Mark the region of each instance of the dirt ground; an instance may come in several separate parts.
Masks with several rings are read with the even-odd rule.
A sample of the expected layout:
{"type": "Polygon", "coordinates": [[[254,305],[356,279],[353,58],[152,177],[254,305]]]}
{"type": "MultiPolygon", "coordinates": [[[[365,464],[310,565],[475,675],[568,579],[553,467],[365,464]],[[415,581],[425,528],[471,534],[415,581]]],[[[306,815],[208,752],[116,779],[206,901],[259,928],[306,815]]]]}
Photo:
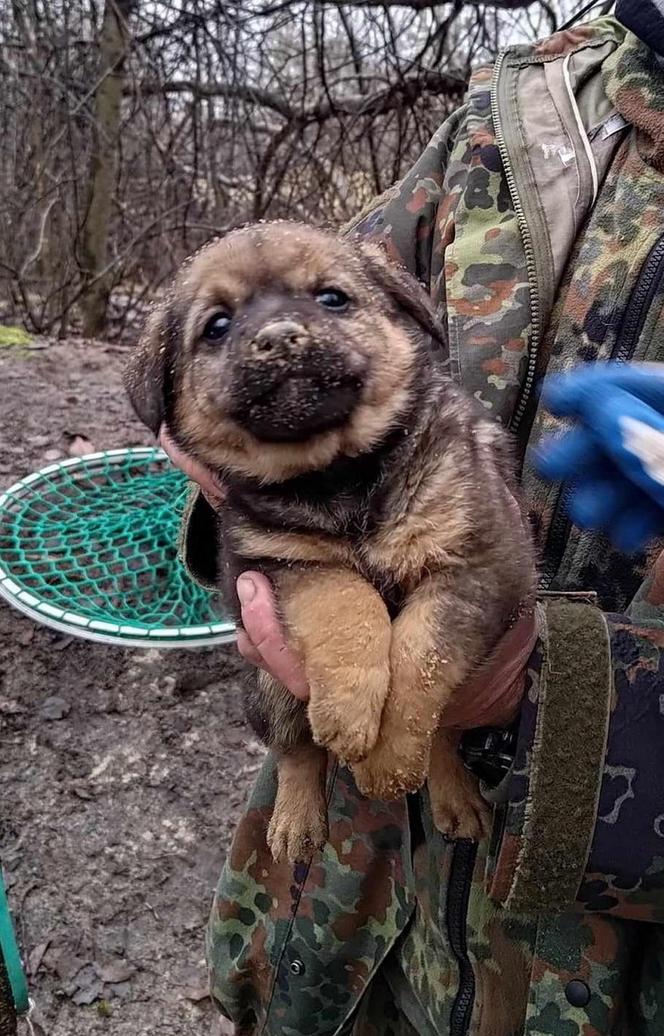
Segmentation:
{"type": "MultiPolygon", "coordinates": [[[[0,603],[0,854],[36,1006],[37,1031],[52,1036],[72,1036],[110,1032],[117,1036],[216,1034],[228,1031],[207,998],[204,964],[204,924],[228,842],[262,757],[262,750],[244,727],[236,661],[232,648],[192,651],[123,650],[71,639],[38,626],[0,603]]],[[[33,470],[67,454],[77,436],[89,441],[91,450],[150,442],[131,414],[121,387],[120,372],[127,353],[120,347],[71,339],[65,343],[36,340],[33,348],[0,347],[0,486],[6,486],[33,470]]]]}

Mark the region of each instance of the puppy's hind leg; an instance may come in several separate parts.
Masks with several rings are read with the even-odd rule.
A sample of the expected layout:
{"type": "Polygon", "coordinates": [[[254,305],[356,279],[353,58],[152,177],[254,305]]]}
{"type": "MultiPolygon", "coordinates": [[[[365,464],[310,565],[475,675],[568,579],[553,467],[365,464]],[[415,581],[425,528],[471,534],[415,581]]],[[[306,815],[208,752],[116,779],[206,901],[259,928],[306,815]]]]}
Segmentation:
{"type": "Polygon", "coordinates": [[[465,769],[458,751],[460,732],[439,729],[433,741],[428,780],[432,817],[435,825],[442,833],[451,837],[478,840],[490,833],[490,807],[481,796],[478,781],[465,769]]]}
{"type": "Polygon", "coordinates": [[[312,743],[298,745],[288,752],[279,753],[277,766],[278,789],[272,816],[268,829],[267,841],[275,861],[287,860],[292,863],[309,858],[327,842],[328,833],[325,785],[327,766],[327,752],[312,743]]]}

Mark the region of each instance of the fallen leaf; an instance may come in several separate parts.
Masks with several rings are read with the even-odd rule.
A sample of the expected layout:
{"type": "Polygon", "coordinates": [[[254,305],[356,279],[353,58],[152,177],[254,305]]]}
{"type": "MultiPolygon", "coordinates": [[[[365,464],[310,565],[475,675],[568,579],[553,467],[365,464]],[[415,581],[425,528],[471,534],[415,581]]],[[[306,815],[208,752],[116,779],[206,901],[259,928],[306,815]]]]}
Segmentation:
{"type": "Polygon", "coordinates": [[[79,1006],[92,1004],[95,1000],[99,1000],[103,998],[103,985],[100,981],[96,981],[87,986],[79,988],[71,997],[72,1001],[79,1006]]]}
{"type": "Polygon", "coordinates": [[[87,963],[70,952],[66,950],[62,950],[57,956],[53,962],[53,968],[60,979],[67,982],[75,977],[87,963]]]}
{"type": "Polygon", "coordinates": [[[95,452],[95,446],[89,439],[83,436],[76,434],[69,443],[67,453],[73,457],[81,457],[87,454],[95,452]]]}
{"type": "Polygon", "coordinates": [[[71,788],[72,793],[81,800],[87,801],[91,801],[95,798],[94,793],[90,788],[85,785],[76,783],[72,783],[71,788]]]}
{"type": "Polygon", "coordinates": [[[50,944],[50,938],[36,945],[29,955],[27,964],[28,968],[28,972],[31,977],[34,977],[38,972],[46,952],[50,944]]]}
{"type": "Polygon", "coordinates": [[[75,638],[71,635],[63,635],[65,636],[56,637],[52,642],[52,649],[58,651],[63,651],[73,643],[75,638]]]}
{"type": "Polygon", "coordinates": [[[64,992],[78,1005],[87,1005],[103,998],[103,982],[97,977],[95,965],[87,963],[75,976],[64,992]]]}
{"type": "Polygon", "coordinates": [[[49,722],[59,721],[65,718],[71,710],[71,705],[63,698],[59,696],[52,696],[45,699],[40,708],[40,714],[41,718],[49,722]]]}
{"type": "Polygon", "coordinates": [[[136,974],[136,968],[128,962],[119,960],[121,961],[113,961],[104,965],[95,964],[94,967],[97,974],[102,981],[109,984],[116,984],[126,982],[136,974]]]}
{"type": "Polygon", "coordinates": [[[185,999],[196,1003],[204,1001],[210,997],[210,992],[208,983],[200,986],[185,989],[183,995],[185,999]]]}
{"type": "Polygon", "coordinates": [[[109,995],[122,1000],[128,1000],[132,998],[133,989],[131,983],[127,982],[108,985],[109,995]]]}

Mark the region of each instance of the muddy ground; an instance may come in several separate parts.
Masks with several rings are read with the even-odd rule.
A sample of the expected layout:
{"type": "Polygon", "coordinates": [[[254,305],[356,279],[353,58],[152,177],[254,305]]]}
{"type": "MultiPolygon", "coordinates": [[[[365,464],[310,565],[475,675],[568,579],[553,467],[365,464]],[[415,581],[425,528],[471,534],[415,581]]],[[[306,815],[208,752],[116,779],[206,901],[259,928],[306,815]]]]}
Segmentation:
{"type": "MultiPolygon", "coordinates": [[[[203,939],[211,897],[230,838],[263,753],[244,727],[239,697],[238,667],[232,648],[195,651],[120,650],[66,637],[34,624],[0,603],[0,855],[28,969],[40,1030],[50,1036],[74,1036],[111,1032],[115,1036],[174,1036],[228,1032],[207,999],[203,939]]],[[[127,353],[120,347],[73,340],[65,342],[35,341],[36,348],[0,347],[0,487],[67,453],[78,436],[96,450],[151,441],[132,416],[121,387],[120,372],[127,353]]]]}

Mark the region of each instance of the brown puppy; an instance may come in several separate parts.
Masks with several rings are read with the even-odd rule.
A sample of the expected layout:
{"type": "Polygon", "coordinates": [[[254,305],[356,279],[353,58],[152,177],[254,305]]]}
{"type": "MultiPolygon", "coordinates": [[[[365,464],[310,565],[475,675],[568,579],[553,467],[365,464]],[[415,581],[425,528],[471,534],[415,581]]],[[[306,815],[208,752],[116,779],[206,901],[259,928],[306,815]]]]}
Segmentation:
{"type": "Polygon", "coordinates": [[[486,820],[479,791],[459,761],[454,740],[437,731],[441,713],[454,691],[487,656],[535,586],[531,543],[514,500],[510,456],[503,431],[445,377],[446,343],[424,292],[408,275],[391,265],[379,248],[293,224],[273,223],[241,229],[203,249],[184,265],[164,303],[154,311],[127,373],[127,388],[137,413],[156,432],[163,421],[182,449],[220,473],[227,490],[227,504],[219,519],[223,564],[220,580],[236,617],[235,577],[247,568],[262,570],[275,585],[287,634],[303,660],[312,693],[307,708],[264,672],[256,676],[248,696],[248,713],[255,730],[278,755],[278,793],[268,835],[274,857],[302,858],[324,843],[327,833],[325,796],[326,748],[351,765],[360,790],[374,798],[396,797],[418,789],[429,776],[434,819],[441,829],[460,836],[479,837],[486,820]]]}

